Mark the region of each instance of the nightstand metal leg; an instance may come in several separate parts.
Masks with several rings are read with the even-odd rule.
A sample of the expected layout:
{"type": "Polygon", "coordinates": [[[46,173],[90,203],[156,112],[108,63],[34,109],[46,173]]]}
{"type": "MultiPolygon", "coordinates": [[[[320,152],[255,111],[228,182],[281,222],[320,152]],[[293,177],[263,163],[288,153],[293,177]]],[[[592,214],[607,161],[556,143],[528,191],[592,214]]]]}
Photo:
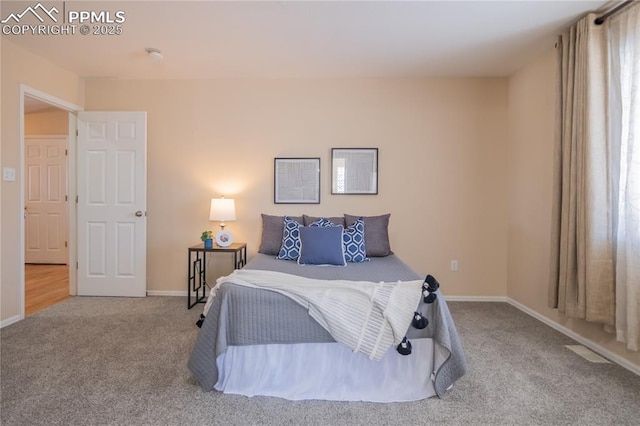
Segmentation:
{"type": "Polygon", "coordinates": [[[188,248],[188,285],[187,304],[189,309],[199,303],[205,303],[208,296],[207,291],[206,271],[207,265],[206,258],[207,254],[212,255],[215,253],[233,253],[233,263],[234,269],[241,269],[247,264],[247,251],[245,243],[236,243],[228,247],[214,247],[206,250],[202,244],[188,248]]]}

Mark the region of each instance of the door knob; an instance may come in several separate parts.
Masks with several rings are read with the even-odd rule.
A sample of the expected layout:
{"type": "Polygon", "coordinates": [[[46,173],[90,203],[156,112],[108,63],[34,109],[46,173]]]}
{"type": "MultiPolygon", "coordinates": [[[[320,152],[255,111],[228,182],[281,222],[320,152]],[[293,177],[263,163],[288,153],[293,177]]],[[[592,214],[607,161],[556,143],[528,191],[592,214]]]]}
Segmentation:
{"type": "Polygon", "coordinates": [[[135,215],[138,217],[139,217],[143,216],[143,212],[139,210],[140,211],[136,211],[135,215]]]}

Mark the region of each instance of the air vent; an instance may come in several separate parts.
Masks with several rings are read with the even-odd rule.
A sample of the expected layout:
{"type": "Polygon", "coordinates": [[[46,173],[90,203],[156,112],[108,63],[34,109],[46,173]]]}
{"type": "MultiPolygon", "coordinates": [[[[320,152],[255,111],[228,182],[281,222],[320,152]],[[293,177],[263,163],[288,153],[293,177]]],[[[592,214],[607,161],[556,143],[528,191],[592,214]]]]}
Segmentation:
{"type": "Polygon", "coordinates": [[[564,346],[582,357],[587,360],[594,363],[609,363],[611,362],[604,358],[582,345],[566,345],[564,346]]]}

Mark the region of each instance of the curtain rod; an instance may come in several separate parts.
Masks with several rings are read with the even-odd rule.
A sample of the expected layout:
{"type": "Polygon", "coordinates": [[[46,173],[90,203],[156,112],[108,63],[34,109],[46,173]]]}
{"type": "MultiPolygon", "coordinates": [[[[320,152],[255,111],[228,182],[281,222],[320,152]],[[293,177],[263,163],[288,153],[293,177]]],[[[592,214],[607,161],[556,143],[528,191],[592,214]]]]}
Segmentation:
{"type": "Polygon", "coordinates": [[[613,8],[594,20],[595,25],[602,25],[608,17],[609,17],[630,5],[635,2],[633,1],[635,0],[626,0],[617,6],[613,8]]]}

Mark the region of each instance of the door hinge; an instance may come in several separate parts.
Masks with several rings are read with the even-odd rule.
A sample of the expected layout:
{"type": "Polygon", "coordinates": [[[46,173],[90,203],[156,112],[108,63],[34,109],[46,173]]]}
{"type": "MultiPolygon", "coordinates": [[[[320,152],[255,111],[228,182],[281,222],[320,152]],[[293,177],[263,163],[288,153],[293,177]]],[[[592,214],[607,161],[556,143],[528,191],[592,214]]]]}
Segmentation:
{"type": "Polygon", "coordinates": [[[76,203],[78,203],[78,196],[77,194],[75,199],[76,203]]]}
{"type": "Polygon", "coordinates": [[[65,195],[65,202],[68,201],[68,197],[69,196],[65,195]]]}
{"type": "Polygon", "coordinates": [[[68,247],[68,243],[69,242],[65,241],[65,247],[68,247]]]}
{"type": "Polygon", "coordinates": [[[76,131],[76,136],[79,136],[79,132],[77,128],[76,131]]]}
{"type": "Polygon", "coordinates": [[[80,269],[78,267],[78,262],[76,262],[76,269],[80,269]]]}
{"type": "Polygon", "coordinates": [[[65,156],[68,156],[68,151],[69,150],[65,149],[65,156]]]}

